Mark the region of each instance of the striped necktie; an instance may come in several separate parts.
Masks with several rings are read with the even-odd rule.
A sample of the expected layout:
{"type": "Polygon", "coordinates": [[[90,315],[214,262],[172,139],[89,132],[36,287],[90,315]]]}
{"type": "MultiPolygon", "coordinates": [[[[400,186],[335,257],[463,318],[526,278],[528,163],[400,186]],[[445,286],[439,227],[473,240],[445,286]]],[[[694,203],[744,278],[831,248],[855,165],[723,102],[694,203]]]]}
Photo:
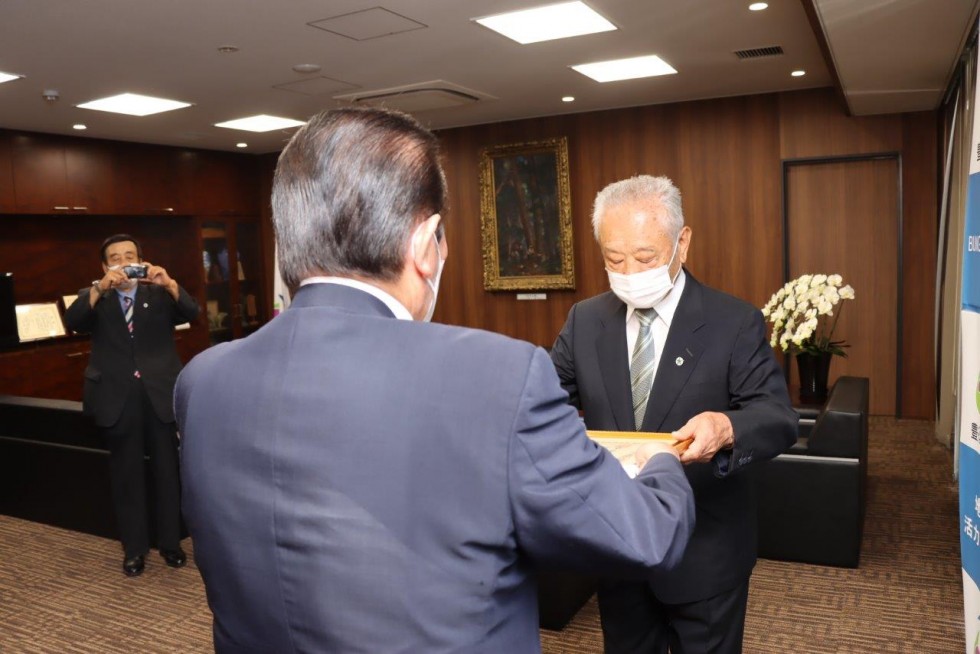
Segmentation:
{"type": "Polygon", "coordinates": [[[632,399],[636,429],[640,431],[645,414],[654,376],[655,352],[654,348],[652,324],[657,315],[655,309],[635,309],[635,314],[640,323],[640,327],[631,360],[631,375],[632,399]]]}
{"type": "Polygon", "coordinates": [[[125,307],[124,314],[126,320],[127,328],[131,336],[133,336],[133,315],[134,311],[133,306],[133,298],[127,296],[123,296],[124,306],[125,307]]]}
{"type": "MultiPolygon", "coordinates": [[[[134,311],[133,306],[134,302],[133,298],[127,296],[123,296],[124,308],[125,306],[124,314],[128,330],[132,339],[134,330],[133,321],[133,317],[134,311]]],[[[141,378],[139,370],[134,370],[134,377],[141,378]]]]}

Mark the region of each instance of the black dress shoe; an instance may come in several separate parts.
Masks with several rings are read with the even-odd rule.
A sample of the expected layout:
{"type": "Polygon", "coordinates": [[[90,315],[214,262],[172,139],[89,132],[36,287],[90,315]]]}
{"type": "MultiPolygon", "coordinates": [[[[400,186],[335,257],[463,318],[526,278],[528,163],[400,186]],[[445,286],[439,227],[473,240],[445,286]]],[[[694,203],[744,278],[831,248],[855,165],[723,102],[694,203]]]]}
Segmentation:
{"type": "Polygon", "coordinates": [[[143,554],[124,559],[123,566],[124,575],[131,577],[139,576],[143,573],[145,565],[145,558],[143,554]]]}
{"type": "Polygon", "coordinates": [[[160,554],[161,556],[169,567],[178,568],[182,567],[186,565],[187,559],[185,552],[179,546],[174,550],[160,550],[160,554]]]}

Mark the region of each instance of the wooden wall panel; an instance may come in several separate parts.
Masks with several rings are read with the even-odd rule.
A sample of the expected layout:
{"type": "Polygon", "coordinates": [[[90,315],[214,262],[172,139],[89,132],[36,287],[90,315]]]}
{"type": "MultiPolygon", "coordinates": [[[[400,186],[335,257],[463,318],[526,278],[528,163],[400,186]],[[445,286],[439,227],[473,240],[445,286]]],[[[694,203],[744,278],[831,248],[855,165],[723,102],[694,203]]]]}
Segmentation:
{"type": "Polygon", "coordinates": [[[449,323],[484,328],[550,347],[573,303],[608,290],[607,279],[592,232],[591,209],[596,193],[607,184],[639,173],[670,176],[682,191],[685,216],[695,233],[688,264],[693,274],[709,284],[761,305],[782,279],[777,110],[776,96],[755,96],[671,105],[653,106],[440,131],[450,192],[449,233],[450,254],[434,319],[449,323]],[[577,285],[575,291],[549,292],[547,302],[517,301],[514,292],[490,293],[483,290],[479,194],[479,151],[486,146],[523,142],[556,136],[568,136],[570,177],[577,285]]]}
{"type": "Polygon", "coordinates": [[[792,93],[784,93],[779,95],[779,116],[781,155],[784,159],[808,157],[822,157],[869,153],[900,150],[902,142],[902,120],[899,114],[859,117],[847,116],[835,95],[829,89],[817,89],[792,93]]]}
{"type": "MultiPolygon", "coordinates": [[[[830,383],[843,374],[870,378],[870,411],[877,415],[895,415],[898,342],[899,163],[897,158],[792,165],[787,174],[787,214],[790,278],[809,273],[840,274],[855,290],[855,300],[842,302],[834,338],[846,340],[851,346],[846,359],[835,358],[831,366],[830,383]]],[[[797,385],[798,379],[794,371],[790,382],[797,385]]]]}
{"type": "MultiPolygon", "coordinates": [[[[573,303],[609,289],[591,227],[591,207],[596,193],[606,184],[640,172],[671,176],[682,191],[685,215],[694,232],[688,267],[700,280],[761,306],[783,282],[781,159],[892,151],[902,154],[905,272],[902,290],[905,307],[902,342],[904,417],[932,417],[933,390],[932,323],[936,231],[938,224],[935,113],[848,118],[831,88],[798,92],[721,99],[550,117],[439,131],[450,196],[447,221],[450,252],[434,319],[441,322],[487,329],[546,346],[553,342],[573,303]],[[557,137],[568,137],[577,288],[573,291],[549,292],[546,301],[517,301],[514,293],[490,293],[483,290],[479,186],[479,152],[482,147],[557,137]]],[[[271,177],[271,165],[262,176],[271,177]]]]}
{"type": "Polygon", "coordinates": [[[129,233],[140,240],[145,258],[152,263],[164,266],[172,276],[192,294],[201,291],[200,252],[191,246],[196,240],[194,219],[183,217],[144,217],[134,218],[70,215],[21,217],[4,216],[0,224],[0,261],[4,262],[5,272],[14,272],[17,303],[52,301],[81,287],[102,276],[98,247],[106,237],[115,233],[129,233]]]}
{"type": "Polygon", "coordinates": [[[938,229],[938,193],[939,183],[937,127],[938,114],[934,112],[857,117],[847,117],[832,92],[825,89],[779,94],[780,148],[783,159],[896,152],[902,156],[903,270],[903,310],[901,349],[903,367],[901,416],[913,418],[933,418],[935,409],[935,363],[933,354],[936,248],[938,229]]]}
{"type": "Polygon", "coordinates": [[[939,188],[941,183],[938,155],[942,148],[937,136],[939,117],[934,111],[903,115],[902,127],[903,177],[903,325],[902,414],[911,417],[932,418],[935,412],[936,392],[936,375],[933,345],[935,326],[935,282],[937,258],[939,188]]]}
{"type": "Polygon", "coordinates": [[[13,212],[15,205],[15,200],[13,184],[12,161],[10,134],[0,131],[0,213],[13,212]]]}
{"type": "MultiPolygon", "coordinates": [[[[200,249],[194,245],[197,241],[196,223],[191,217],[138,217],[134,218],[74,215],[40,216],[0,216],[0,259],[6,271],[14,273],[15,300],[19,304],[55,301],[78,290],[103,274],[100,265],[99,248],[104,238],[115,233],[129,233],[140,240],[146,260],[162,266],[192,295],[200,300],[204,297],[200,249]]],[[[0,353],[0,394],[26,395],[56,399],[81,400],[82,375],[91,348],[88,337],[70,336],[64,339],[47,340],[0,353]]],[[[190,330],[177,332],[178,350],[184,362],[207,346],[208,337],[203,312],[190,330]]]]}

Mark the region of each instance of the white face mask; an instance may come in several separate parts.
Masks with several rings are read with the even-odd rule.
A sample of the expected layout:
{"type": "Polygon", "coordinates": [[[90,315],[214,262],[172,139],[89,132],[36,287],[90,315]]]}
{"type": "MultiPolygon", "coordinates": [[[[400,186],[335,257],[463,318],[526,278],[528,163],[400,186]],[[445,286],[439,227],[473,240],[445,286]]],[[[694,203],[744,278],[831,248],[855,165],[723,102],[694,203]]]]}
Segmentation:
{"type": "Polygon", "coordinates": [[[433,294],[432,302],[423,320],[426,322],[430,322],[436,306],[441,275],[444,267],[445,261],[441,256],[438,239],[433,232],[433,238],[435,242],[438,264],[437,271],[434,277],[434,281],[428,278],[425,280],[433,294]]]}
{"type": "Polygon", "coordinates": [[[610,286],[615,295],[631,308],[638,309],[650,309],[663,299],[672,290],[676,277],[671,279],[669,269],[672,264],[677,251],[679,240],[678,236],[670,261],[665,265],[629,275],[622,274],[607,270],[610,286]]]}

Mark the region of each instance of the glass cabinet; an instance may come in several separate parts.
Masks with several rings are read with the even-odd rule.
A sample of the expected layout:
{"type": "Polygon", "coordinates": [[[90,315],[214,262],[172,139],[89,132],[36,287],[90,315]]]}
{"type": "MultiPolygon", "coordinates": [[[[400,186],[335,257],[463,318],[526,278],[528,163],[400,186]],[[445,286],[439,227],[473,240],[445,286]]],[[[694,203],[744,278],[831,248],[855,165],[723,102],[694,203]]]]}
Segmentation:
{"type": "Polygon", "coordinates": [[[267,321],[266,303],[261,295],[264,287],[263,282],[262,248],[259,224],[253,219],[222,218],[201,218],[202,260],[206,291],[205,307],[211,344],[229,341],[252,333],[267,321]]]}

